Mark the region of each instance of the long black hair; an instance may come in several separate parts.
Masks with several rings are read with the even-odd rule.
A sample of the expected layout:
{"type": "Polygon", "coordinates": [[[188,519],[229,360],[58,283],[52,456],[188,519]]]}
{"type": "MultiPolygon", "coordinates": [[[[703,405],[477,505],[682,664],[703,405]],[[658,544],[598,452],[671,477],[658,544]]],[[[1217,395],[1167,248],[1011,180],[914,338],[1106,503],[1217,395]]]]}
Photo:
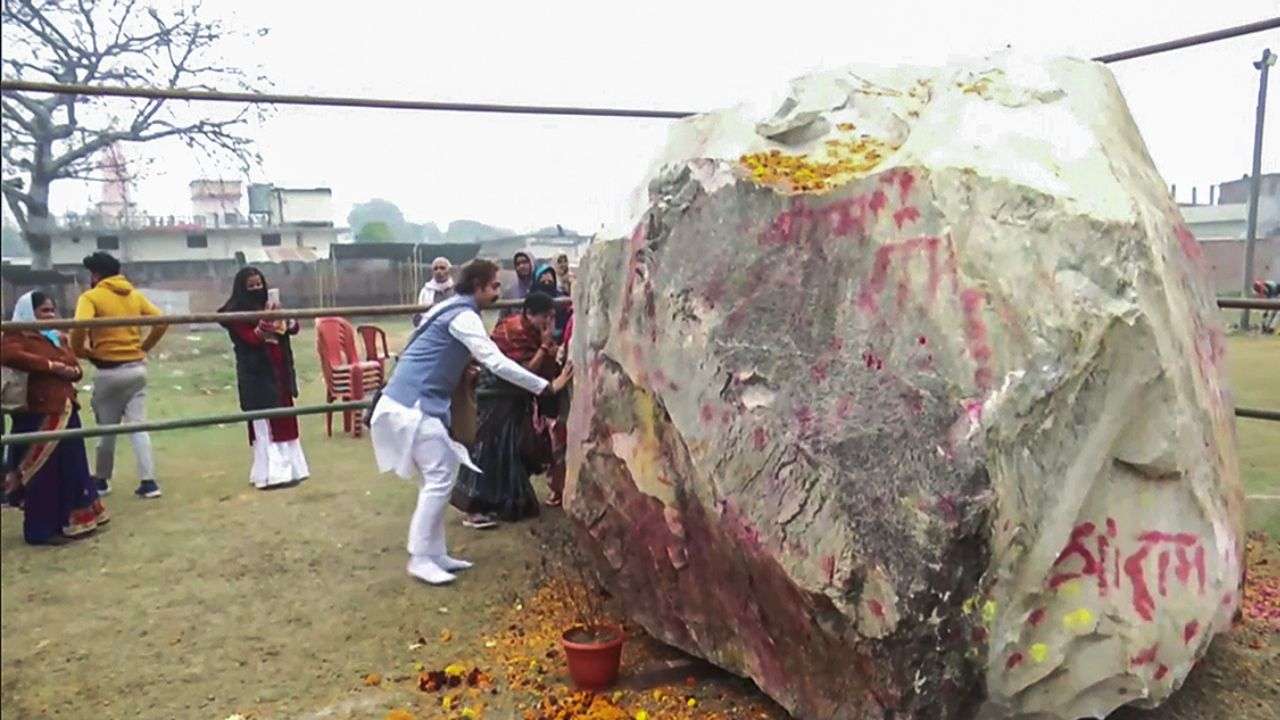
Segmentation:
{"type": "Polygon", "coordinates": [[[254,298],[247,289],[247,283],[249,278],[256,275],[262,279],[264,293],[269,288],[264,274],[254,266],[245,266],[238,271],[234,278],[231,296],[223,306],[219,308],[217,312],[245,312],[262,310],[265,305],[254,298]]]}

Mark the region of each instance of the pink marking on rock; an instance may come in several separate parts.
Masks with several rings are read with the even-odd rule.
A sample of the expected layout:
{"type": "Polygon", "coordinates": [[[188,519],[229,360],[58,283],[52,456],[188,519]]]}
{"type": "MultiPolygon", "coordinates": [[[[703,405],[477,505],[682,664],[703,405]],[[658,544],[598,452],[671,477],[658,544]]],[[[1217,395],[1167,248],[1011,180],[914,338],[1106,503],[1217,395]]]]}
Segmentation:
{"type": "Polygon", "coordinates": [[[903,170],[898,176],[897,180],[899,189],[900,203],[905,204],[915,182],[915,177],[909,170],[903,170]]]}
{"type": "Polygon", "coordinates": [[[969,351],[977,366],[974,376],[977,387],[984,391],[990,389],[992,380],[991,370],[988,366],[991,355],[991,350],[988,342],[986,325],[981,316],[981,310],[985,297],[980,291],[970,288],[961,292],[960,297],[966,339],[969,351]]]}
{"type": "Polygon", "coordinates": [[[820,360],[811,367],[810,370],[811,379],[815,382],[822,382],[826,380],[828,376],[828,362],[825,360],[820,360]]]}
{"type": "Polygon", "coordinates": [[[927,345],[927,338],[923,335],[918,337],[917,341],[919,345],[923,346],[927,345]]]}
{"type": "Polygon", "coordinates": [[[767,435],[765,429],[762,427],[758,427],[754,429],[752,436],[753,446],[756,451],[762,451],[766,448],[767,435]]]}
{"type": "Polygon", "coordinates": [[[901,208],[893,213],[893,219],[897,228],[901,230],[906,223],[919,220],[920,214],[916,208],[908,206],[901,208]]]}
{"type": "Polygon", "coordinates": [[[835,570],[835,558],[831,555],[825,555],[821,557],[820,562],[823,573],[826,577],[828,583],[833,582],[835,570]]]}
{"type": "Polygon", "coordinates": [[[1185,224],[1179,223],[1175,228],[1175,234],[1179,244],[1185,256],[1193,262],[1198,264],[1204,261],[1203,251],[1199,243],[1185,224]]]}
{"type": "Polygon", "coordinates": [[[1197,620],[1192,620],[1185,625],[1183,633],[1184,643],[1189,644],[1194,637],[1198,634],[1199,628],[1199,624],[1197,620]]]}
{"type": "Polygon", "coordinates": [[[1176,548],[1178,564],[1175,573],[1180,583],[1184,585],[1188,582],[1192,566],[1191,562],[1187,555],[1185,546],[1176,548]]]}
{"type": "Polygon", "coordinates": [[[1163,679],[1169,672],[1169,668],[1165,664],[1160,664],[1154,674],[1154,679],[1159,680],[1163,679]]]}
{"type": "Polygon", "coordinates": [[[795,410],[794,414],[794,418],[802,435],[808,434],[812,429],[815,418],[814,413],[811,407],[807,405],[802,405],[795,410]]]}
{"type": "Polygon", "coordinates": [[[1097,538],[1098,556],[1099,561],[1098,566],[1099,570],[1098,577],[1099,594],[1104,597],[1108,594],[1108,588],[1106,570],[1106,559],[1109,549],[1109,539],[1106,535],[1099,534],[1097,538]]]}
{"type": "Polygon", "coordinates": [[[1124,563],[1124,571],[1129,580],[1132,587],[1132,604],[1136,613],[1144,620],[1149,621],[1153,620],[1153,612],[1155,605],[1146,581],[1143,563],[1150,551],[1150,547],[1145,545],[1128,557],[1124,563]]]}
{"type": "Polygon", "coordinates": [[[1116,522],[1114,518],[1108,517],[1106,520],[1107,535],[1112,538],[1115,538],[1117,535],[1117,526],[1116,522]]]}
{"type": "Polygon", "coordinates": [[[703,404],[700,409],[700,417],[703,423],[709,423],[713,421],[715,416],[715,410],[713,406],[709,404],[703,404]]]}
{"type": "Polygon", "coordinates": [[[1159,552],[1158,561],[1158,591],[1162,597],[1167,596],[1167,573],[1170,562],[1169,552],[1167,550],[1159,552]]]}
{"type": "Polygon", "coordinates": [[[854,407],[853,399],[848,395],[839,397],[836,404],[836,412],[837,418],[843,421],[848,419],[852,415],[854,407]]]}
{"type": "Polygon", "coordinates": [[[868,314],[874,314],[878,308],[878,297],[884,288],[892,258],[893,246],[887,245],[876,249],[871,276],[860,291],[858,301],[858,307],[868,314]]]}
{"type": "Polygon", "coordinates": [[[965,401],[963,405],[965,414],[972,425],[977,425],[981,422],[983,415],[983,410],[984,404],[982,400],[976,399],[970,399],[965,401]]]}
{"type": "Polygon", "coordinates": [[[1198,542],[1198,538],[1195,534],[1182,532],[1183,533],[1168,533],[1160,531],[1150,531],[1140,534],[1138,538],[1140,542],[1147,543],[1171,543],[1188,547],[1193,546],[1198,542]]]}
{"type": "Polygon", "coordinates": [[[1137,655],[1132,658],[1130,662],[1134,666],[1142,666],[1154,662],[1157,656],[1158,650],[1158,644],[1153,644],[1152,646],[1142,651],[1137,655]]]}
{"type": "Polygon", "coordinates": [[[1024,658],[1023,654],[1019,652],[1013,652],[1006,661],[1006,671],[1012,670],[1023,662],[1024,658]]]}
{"type": "Polygon", "coordinates": [[[1038,626],[1044,619],[1046,615],[1046,610],[1043,608],[1038,608],[1033,610],[1028,619],[1029,624],[1033,626],[1038,626]]]}
{"type": "Polygon", "coordinates": [[[887,198],[884,192],[878,189],[871,194],[869,204],[869,208],[873,213],[878,215],[887,205],[887,198]]]}
{"type": "Polygon", "coordinates": [[[872,598],[868,603],[868,606],[873,615],[880,619],[885,619],[885,614],[883,606],[881,602],[872,598]]]}
{"type": "Polygon", "coordinates": [[[943,494],[939,496],[936,502],[936,507],[945,519],[950,522],[958,522],[960,518],[960,513],[957,504],[952,496],[943,494]]]}

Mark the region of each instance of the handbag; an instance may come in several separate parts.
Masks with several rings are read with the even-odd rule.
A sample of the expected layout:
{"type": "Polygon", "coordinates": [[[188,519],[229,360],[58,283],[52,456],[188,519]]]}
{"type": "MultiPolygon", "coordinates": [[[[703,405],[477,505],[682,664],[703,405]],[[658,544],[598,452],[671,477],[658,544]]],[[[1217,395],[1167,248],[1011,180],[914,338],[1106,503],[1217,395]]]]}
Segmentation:
{"type": "Polygon", "coordinates": [[[531,474],[539,474],[545,472],[553,463],[555,455],[552,434],[552,419],[543,416],[539,402],[535,399],[527,419],[520,431],[518,451],[526,470],[531,474]]]}
{"type": "Polygon", "coordinates": [[[25,408],[27,401],[28,373],[24,371],[5,366],[0,366],[0,409],[8,412],[17,411],[25,408]]]}

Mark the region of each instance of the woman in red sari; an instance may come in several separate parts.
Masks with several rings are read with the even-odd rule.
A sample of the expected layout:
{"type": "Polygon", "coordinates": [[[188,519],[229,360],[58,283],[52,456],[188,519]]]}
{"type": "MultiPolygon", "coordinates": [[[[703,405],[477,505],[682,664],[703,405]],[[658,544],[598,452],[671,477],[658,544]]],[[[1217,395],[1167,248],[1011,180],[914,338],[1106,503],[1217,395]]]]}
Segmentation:
{"type": "MultiPolygon", "coordinates": [[[[75,538],[89,533],[109,520],[89,472],[84,441],[80,437],[61,440],[11,446],[5,488],[7,505],[23,508],[24,539],[30,544],[56,543],[63,538],[75,538]]],[[[61,334],[56,330],[4,332],[0,342],[0,361],[6,367],[26,373],[26,396],[24,406],[13,414],[13,433],[21,433],[81,428],[74,382],[82,378],[81,368],[61,334]]],[[[31,292],[19,298],[12,319],[20,322],[58,318],[53,299],[40,292],[31,292]]]]}
{"type": "MultiPolygon", "coordinates": [[[[238,390],[241,410],[248,411],[290,407],[298,393],[290,337],[300,332],[297,321],[262,321],[222,322],[230,336],[235,350],[238,390]]],[[[301,445],[299,426],[296,416],[249,422],[249,439],[253,452],[250,482],[259,489],[294,486],[310,475],[301,445]]],[[[277,308],[279,303],[271,300],[265,278],[257,268],[245,267],[235,275],[231,297],[218,312],[248,312],[277,308]]]]}
{"type": "MultiPolygon", "coordinates": [[[[477,400],[478,426],[475,441],[469,449],[471,459],[482,472],[476,473],[465,467],[460,468],[451,503],[467,515],[463,522],[465,526],[478,529],[493,527],[498,520],[512,522],[539,515],[538,501],[529,476],[546,471],[551,458],[539,459],[526,457],[523,446],[529,434],[539,432],[544,418],[554,416],[554,409],[537,406],[539,399],[486,371],[482,371],[478,387],[488,392],[477,400]]],[[[555,379],[562,369],[556,361],[556,346],[551,338],[555,310],[550,296],[534,291],[525,297],[523,311],[501,319],[490,335],[496,346],[507,356],[535,374],[547,379],[555,379]]]]}

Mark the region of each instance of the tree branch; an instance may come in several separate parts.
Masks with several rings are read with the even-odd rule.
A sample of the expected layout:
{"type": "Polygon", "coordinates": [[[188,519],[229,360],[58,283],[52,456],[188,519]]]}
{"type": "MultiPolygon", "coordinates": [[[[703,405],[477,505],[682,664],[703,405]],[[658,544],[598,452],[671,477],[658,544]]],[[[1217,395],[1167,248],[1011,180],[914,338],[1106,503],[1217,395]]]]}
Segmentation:
{"type": "Polygon", "coordinates": [[[24,206],[29,207],[36,202],[33,198],[16,187],[13,180],[6,180],[0,183],[0,188],[11,211],[15,216],[20,228],[25,232],[28,227],[27,217],[24,206]]]}

